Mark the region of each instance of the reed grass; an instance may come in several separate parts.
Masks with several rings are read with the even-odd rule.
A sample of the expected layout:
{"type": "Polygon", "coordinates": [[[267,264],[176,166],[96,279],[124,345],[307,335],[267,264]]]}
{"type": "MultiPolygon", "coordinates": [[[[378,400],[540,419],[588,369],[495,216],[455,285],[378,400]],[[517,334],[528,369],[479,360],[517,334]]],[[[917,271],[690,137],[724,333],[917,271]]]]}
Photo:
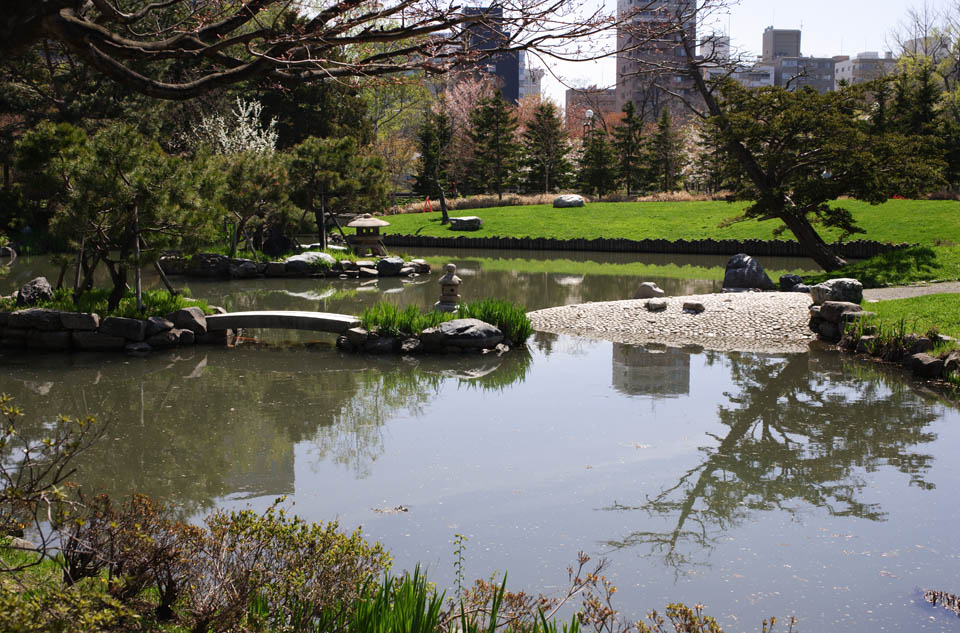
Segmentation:
{"type": "Polygon", "coordinates": [[[431,310],[423,312],[414,304],[402,309],[391,303],[381,302],[365,309],[361,316],[361,325],[368,330],[374,330],[390,336],[411,336],[418,335],[425,329],[437,326],[444,322],[457,318],[474,318],[493,325],[503,332],[506,340],[513,346],[524,344],[534,331],[524,308],[508,301],[497,299],[484,299],[479,301],[459,305],[457,313],[448,313],[431,310]]]}

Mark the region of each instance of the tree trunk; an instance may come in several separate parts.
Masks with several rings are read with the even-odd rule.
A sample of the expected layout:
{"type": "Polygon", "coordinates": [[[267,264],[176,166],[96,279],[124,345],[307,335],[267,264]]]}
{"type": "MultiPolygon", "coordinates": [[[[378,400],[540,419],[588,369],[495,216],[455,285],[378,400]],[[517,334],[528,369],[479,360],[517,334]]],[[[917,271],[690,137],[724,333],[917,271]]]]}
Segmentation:
{"type": "Polygon", "coordinates": [[[848,264],[845,260],[834,253],[824,241],[806,218],[790,213],[785,213],[778,216],[787,226],[795,236],[798,242],[811,258],[826,271],[834,271],[848,264]]]}
{"type": "Polygon", "coordinates": [[[134,234],[133,238],[134,244],[134,254],[136,270],[135,271],[135,292],[137,313],[141,315],[144,313],[142,298],[142,285],[141,262],[140,235],[140,231],[138,205],[134,205],[134,234]]]}

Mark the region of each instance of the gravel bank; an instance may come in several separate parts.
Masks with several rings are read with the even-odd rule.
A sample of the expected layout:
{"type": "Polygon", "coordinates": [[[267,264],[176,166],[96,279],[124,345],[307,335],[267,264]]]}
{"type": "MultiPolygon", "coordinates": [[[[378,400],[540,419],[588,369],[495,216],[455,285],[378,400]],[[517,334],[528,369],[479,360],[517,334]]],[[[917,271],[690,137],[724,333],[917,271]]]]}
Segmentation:
{"type": "Polygon", "coordinates": [[[557,307],[531,312],[529,316],[536,330],[627,343],[661,343],[675,345],[697,345],[711,350],[761,352],[799,352],[807,350],[809,342],[815,338],[808,328],[810,296],[804,293],[748,292],[699,295],[680,297],[667,297],[667,309],[660,312],[648,312],[645,306],[647,300],[631,300],[591,303],[557,307]],[[701,302],[706,309],[700,314],[686,313],[682,308],[685,301],[701,302]]]}

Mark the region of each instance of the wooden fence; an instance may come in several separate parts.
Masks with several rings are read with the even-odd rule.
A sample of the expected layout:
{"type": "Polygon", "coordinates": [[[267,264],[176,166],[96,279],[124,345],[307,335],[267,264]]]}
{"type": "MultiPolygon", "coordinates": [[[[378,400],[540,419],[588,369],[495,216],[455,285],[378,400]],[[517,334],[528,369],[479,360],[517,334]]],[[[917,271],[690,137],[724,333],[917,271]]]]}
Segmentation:
{"type": "MultiPolygon", "coordinates": [[[[655,239],[633,240],[617,238],[576,239],[566,240],[550,238],[472,237],[465,236],[445,237],[388,234],[382,237],[387,246],[402,247],[498,249],[619,252],[705,255],[730,255],[745,253],[754,256],[806,257],[807,255],[798,242],[781,240],[675,240],[655,239]]],[[[860,259],[872,257],[879,254],[909,247],[907,243],[895,244],[864,240],[831,244],[832,249],[842,257],[860,259]]]]}

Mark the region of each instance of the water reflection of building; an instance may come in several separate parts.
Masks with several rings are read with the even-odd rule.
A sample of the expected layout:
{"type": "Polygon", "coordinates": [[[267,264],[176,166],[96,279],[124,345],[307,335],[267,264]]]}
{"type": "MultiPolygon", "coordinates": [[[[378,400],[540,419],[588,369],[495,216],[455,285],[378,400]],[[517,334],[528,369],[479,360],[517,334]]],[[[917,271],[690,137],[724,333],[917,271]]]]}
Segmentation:
{"type": "Polygon", "coordinates": [[[647,395],[657,397],[675,397],[689,394],[690,374],[690,351],[679,348],[656,345],[628,345],[615,343],[613,347],[612,360],[612,384],[615,390],[628,395],[647,395]]]}

